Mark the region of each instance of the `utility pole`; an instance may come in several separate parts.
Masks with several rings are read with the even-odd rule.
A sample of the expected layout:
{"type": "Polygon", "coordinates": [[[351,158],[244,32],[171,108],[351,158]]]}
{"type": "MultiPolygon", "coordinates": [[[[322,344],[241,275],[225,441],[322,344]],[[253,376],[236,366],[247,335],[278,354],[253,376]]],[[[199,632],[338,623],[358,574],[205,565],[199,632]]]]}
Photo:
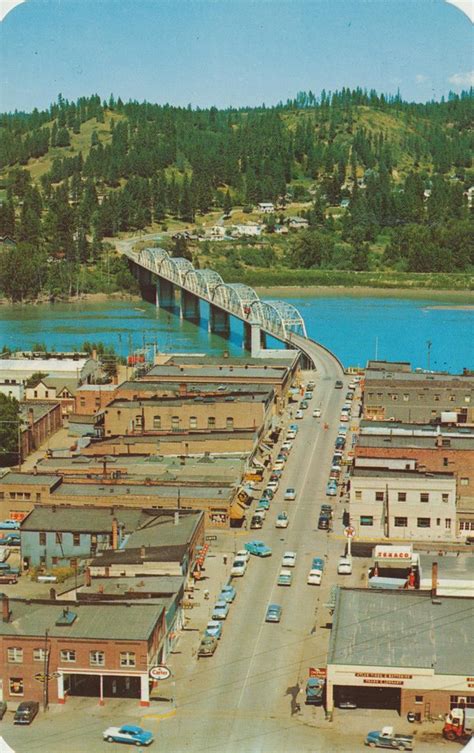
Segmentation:
{"type": "Polygon", "coordinates": [[[44,677],[43,688],[43,710],[46,711],[48,707],[49,697],[49,660],[48,637],[49,632],[47,628],[45,630],[44,654],[43,673],[44,677]]]}

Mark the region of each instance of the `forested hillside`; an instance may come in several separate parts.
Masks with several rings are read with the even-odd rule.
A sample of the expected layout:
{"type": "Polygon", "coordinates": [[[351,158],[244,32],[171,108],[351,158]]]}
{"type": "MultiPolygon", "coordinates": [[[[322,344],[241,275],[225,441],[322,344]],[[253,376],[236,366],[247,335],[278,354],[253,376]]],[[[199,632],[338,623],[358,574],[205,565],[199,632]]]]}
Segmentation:
{"type": "Polygon", "coordinates": [[[187,228],[211,224],[220,215],[252,218],[257,201],[272,201],[278,207],[275,216],[266,217],[267,232],[259,240],[254,253],[230,244],[214,249],[203,243],[185,251],[198,261],[216,265],[227,275],[256,267],[423,272],[473,272],[474,264],[472,214],[474,171],[472,166],[474,109],[472,90],[437,103],[415,104],[365,91],[344,89],[332,94],[299,93],[295,100],[269,108],[205,110],[122,101],[111,96],[107,103],[95,95],[72,103],[60,97],[48,110],[0,115],[0,234],[15,242],[3,245],[0,284],[3,294],[19,300],[40,294],[57,295],[87,290],[133,289],[133,280],[122,260],[104,250],[104,238],[130,232],[187,228]],[[309,220],[309,228],[277,239],[274,227],[296,214],[309,220]]]}

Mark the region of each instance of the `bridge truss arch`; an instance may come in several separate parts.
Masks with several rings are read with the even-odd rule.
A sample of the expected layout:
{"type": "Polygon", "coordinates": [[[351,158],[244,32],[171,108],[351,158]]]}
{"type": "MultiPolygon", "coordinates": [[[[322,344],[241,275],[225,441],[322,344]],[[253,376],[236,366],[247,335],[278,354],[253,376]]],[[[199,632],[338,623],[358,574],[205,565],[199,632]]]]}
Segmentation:
{"type": "Polygon", "coordinates": [[[262,301],[260,299],[251,304],[252,317],[258,322],[263,329],[288,339],[291,332],[307,337],[306,328],[303,318],[297,308],[285,301],[262,301]]]}

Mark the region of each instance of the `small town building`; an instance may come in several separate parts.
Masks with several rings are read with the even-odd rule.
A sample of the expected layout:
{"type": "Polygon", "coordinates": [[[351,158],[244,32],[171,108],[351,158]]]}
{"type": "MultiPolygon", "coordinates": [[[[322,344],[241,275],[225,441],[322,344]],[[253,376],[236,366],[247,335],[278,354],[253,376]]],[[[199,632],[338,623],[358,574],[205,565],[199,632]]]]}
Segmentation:
{"type": "Polygon", "coordinates": [[[456,536],[456,479],[453,473],[428,473],[413,468],[408,462],[408,469],[384,467],[354,467],[351,476],[349,501],[351,522],[360,538],[369,537],[406,540],[452,541],[456,536]]]}
{"type": "Polygon", "coordinates": [[[16,358],[0,359],[0,382],[10,378],[21,382],[25,382],[39,373],[51,378],[62,380],[73,380],[77,385],[82,383],[91,381],[100,374],[100,365],[97,360],[90,358],[81,358],[36,357],[32,356],[27,358],[20,357],[16,358]]]}
{"type": "Polygon", "coordinates": [[[74,410],[77,381],[74,379],[64,379],[48,377],[37,377],[39,378],[29,380],[26,384],[25,391],[25,399],[29,401],[45,401],[49,400],[54,401],[60,401],[64,418],[74,410]]]}
{"type": "Polygon", "coordinates": [[[71,696],[95,697],[101,706],[106,699],[135,698],[143,706],[149,705],[151,683],[149,673],[152,667],[160,663],[166,628],[165,607],[152,603],[137,602],[95,603],[73,603],[69,601],[14,599],[1,594],[2,618],[0,625],[1,676],[4,701],[18,703],[28,700],[62,704],[71,696]],[[46,686],[34,677],[39,674],[44,675],[47,665],[46,686]]]}
{"type": "Polygon", "coordinates": [[[274,202],[259,202],[258,205],[258,211],[265,214],[270,214],[274,212],[275,211],[275,207],[273,203],[274,202]]]}
{"type": "Polygon", "coordinates": [[[85,384],[78,387],[75,392],[74,407],[74,413],[77,415],[93,415],[99,411],[103,410],[115,397],[119,386],[115,384],[85,384]]]}
{"type": "Polygon", "coordinates": [[[25,458],[39,447],[43,443],[63,425],[62,407],[60,402],[50,401],[37,401],[24,402],[20,404],[20,415],[22,424],[21,433],[21,446],[22,458],[25,458]]]}
{"type": "Polygon", "coordinates": [[[466,704],[466,697],[472,698],[473,673],[472,664],[467,658],[472,656],[472,637],[474,633],[474,609],[470,600],[408,590],[379,592],[368,589],[353,589],[337,588],[327,664],[326,701],[327,710],[331,713],[340,700],[349,698],[365,707],[394,709],[404,716],[411,711],[420,720],[446,714],[452,709],[466,704]]]}
{"type": "Polygon", "coordinates": [[[306,229],[310,226],[308,220],[298,216],[294,216],[288,219],[288,227],[293,230],[297,230],[306,229]]]}
{"type": "Polygon", "coordinates": [[[11,380],[7,379],[7,380],[0,382],[0,393],[6,396],[17,400],[18,401],[22,401],[25,396],[25,388],[23,382],[16,382],[16,380],[11,380]]]}
{"type": "Polygon", "coordinates": [[[259,237],[262,233],[263,227],[258,223],[247,222],[249,223],[244,223],[236,224],[232,225],[230,231],[232,237],[259,237]]]}

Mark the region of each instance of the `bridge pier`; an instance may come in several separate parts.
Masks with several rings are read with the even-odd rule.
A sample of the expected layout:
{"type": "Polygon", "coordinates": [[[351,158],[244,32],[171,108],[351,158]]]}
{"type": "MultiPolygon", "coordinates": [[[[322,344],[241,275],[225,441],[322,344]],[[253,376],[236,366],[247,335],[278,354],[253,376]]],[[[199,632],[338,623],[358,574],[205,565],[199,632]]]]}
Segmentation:
{"type": "Polygon", "coordinates": [[[175,299],[175,292],[174,285],[164,278],[158,277],[156,283],[156,296],[155,300],[157,308],[158,307],[169,309],[174,307],[175,299]]]}
{"type": "Polygon", "coordinates": [[[195,322],[200,322],[200,299],[195,295],[184,289],[181,289],[180,310],[180,318],[195,322]]]}
{"type": "Polygon", "coordinates": [[[222,335],[220,336],[228,337],[230,333],[230,316],[228,312],[210,303],[209,306],[209,316],[208,331],[212,333],[222,335]]]}

